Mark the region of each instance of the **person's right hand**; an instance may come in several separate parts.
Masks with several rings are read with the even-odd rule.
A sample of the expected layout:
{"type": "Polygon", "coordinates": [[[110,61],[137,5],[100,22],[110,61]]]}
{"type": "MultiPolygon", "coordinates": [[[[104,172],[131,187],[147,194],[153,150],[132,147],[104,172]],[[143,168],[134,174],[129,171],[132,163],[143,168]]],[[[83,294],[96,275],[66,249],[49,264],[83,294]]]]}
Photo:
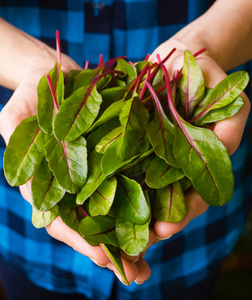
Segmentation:
{"type": "MultiPolygon", "coordinates": [[[[26,118],[36,114],[37,100],[37,86],[40,78],[50,70],[44,69],[39,69],[28,74],[23,80],[13,94],[11,98],[0,113],[0,132],[7,145],[11,135],[18,124],[22,122],[26,118]]],[[[67,226],[60,217],[57,217],[51,224],[46,227],[47,232],[54,238],[67,244],[75,250],[88,257],[98,265],[100,266],[107,267],[115,272],[118,278],[123,281],[121,277],[100,246],[94,247],[90,246],[79,234],[67,226]]],[[[150,269],[149,267],[143,258],[139,258],[137,262],[135,263],[123,257],[122,259],[127,279],[130,283],[134,281],[141,283],[147,280],[150,275],[150,269]]],[[[32,204],[31,189],[31,181],[20,187],[21,193],[25,200],[26,200],[32,204]]],[[[79,66],[65,56],[67,63],[61,69],[66,73],[72,69],[80,68],[79,66]]]]}

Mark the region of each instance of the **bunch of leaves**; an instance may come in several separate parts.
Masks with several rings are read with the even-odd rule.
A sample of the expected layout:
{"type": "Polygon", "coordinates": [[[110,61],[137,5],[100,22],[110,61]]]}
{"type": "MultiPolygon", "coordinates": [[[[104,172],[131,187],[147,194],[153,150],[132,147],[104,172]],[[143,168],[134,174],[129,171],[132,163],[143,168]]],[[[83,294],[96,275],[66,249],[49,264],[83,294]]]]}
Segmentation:
{"type": "Polygon", "coordinates": [[[58,59],[53,69],[39,80],[37,115],[26,119],[18,126],[11,137],[4,156],[4,168],[6,179],[11,185],[19,186],[30,180],[33,203],[33,224],[38,228],[48,225],[58,216],[71,228],[77,232],[92,246],[100,245],[126,281],[120,254],[121,249],[129,255],[137,255],[145,249],[148,243],[150,225],[153,221],[180,222],[188,212],[184,194],[188,187],[193,186],[207,203],[217,206],[225,204],[232,198],[234,182],[230,158],[225,148],[210,128],[213,123],[232,116],[237,113],[244,103],[240,94],[247,84],[249,79],[247,73],[242,71],[231,74],[212,89],[205,86],[204,79],[196,58],[204,49],[193,55],[187,50],[184,54],[184,65],[170,80],[164,64],[176,49],[173,49],[163,61],[157,56],[158,63],[151,63],[146,60],[135,63],[127,62],[124,56],[104,62],[101,54],[97,68],[89,69],[87,62],[83,71],[73,70],[65,77],[61,70],[59,36],[57,32],[58,59]]]}

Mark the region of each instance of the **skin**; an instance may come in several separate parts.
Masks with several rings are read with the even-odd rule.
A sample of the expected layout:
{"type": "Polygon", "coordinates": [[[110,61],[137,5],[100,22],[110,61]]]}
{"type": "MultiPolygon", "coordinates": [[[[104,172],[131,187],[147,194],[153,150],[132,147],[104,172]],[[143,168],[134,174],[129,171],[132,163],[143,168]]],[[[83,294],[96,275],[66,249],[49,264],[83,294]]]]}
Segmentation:
{"type": "MultiPolygon", "coordinates": [[[[207,12],[198,19],[190,24],[164,43],[159,46],[150,57],[150,61],[155,61],[157,52],[163,58],[172,48],[177,47],[176,51],[166,65],[171,77],[173,71],[180,69],[183,63],[183,53],[186,48],[193,53],[205,47],[207,51],[198,57],[198,61],[202,69],[207,87],[213,87],[226,76],[225,71],[251,59],[252,47],[252,0],[218,0],[207,12]]],[[[19,123],[29,116],[36,114],[37,94],[37,86],[39,79],[53,67],[56,59],[56,51],[0,19],[1,34],[0,39],[0,53],[5,59],[0,61],[0,84],[16,91],[0,113],[0,132],[7,144],[11,134],[19,123]]],[[[123,281],[100,247],[93,247],[88,244],[75,232],[66,226],[58,216],[46,229],[51,236],[65,243],[77,251],[89,257],[97,264],[103,267],[107,267],[116,273],[118,278],[123,281]]],[[[195,190],[191,190],[186,196],[188,207],[188,212],[185,218],[178,223],[155,222],[153,229],[150,233],[150,240],[147,248],[161,240],[166,239],[184,229],[190,221],[205,212],[208,206],[195,190]]],[[[245,104],[237,115],[226,120],[215,123],[214,131],[226,147],[230,155],[235,152],[240,143],[245,125],[250,109],[250,102],[244,93],[245,104]]],[[[122,252],[122,257],[127,279],[130,283],[134,281],[140,284],[147,280],[151,273],[150,269],[144,258],[145,251],[140,256],[130,257],[122,252]]],[[[66,55],[62,55],[62,70],[66,73],[73,69],[81,69],[78,65],[66,55]]],[[[30,182],[20,187],[21,193],[25,199],[31,203],[30,182]]]]}

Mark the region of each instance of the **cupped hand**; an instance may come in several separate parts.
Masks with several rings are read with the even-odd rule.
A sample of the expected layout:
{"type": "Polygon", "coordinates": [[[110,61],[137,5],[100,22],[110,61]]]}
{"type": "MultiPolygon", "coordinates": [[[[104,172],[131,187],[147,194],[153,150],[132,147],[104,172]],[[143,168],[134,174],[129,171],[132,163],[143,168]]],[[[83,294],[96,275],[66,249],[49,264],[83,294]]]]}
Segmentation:
{"type": "MultiPolygon", "coordinates": [[[[168,238],[184,229],[191,220],[202,214],[207,210],[209,205],[205,202],[195,190],[191,188],[185,195],[186,200],[188,207],[188,213],[182,221],[177,223],[172,223],[157,221],[154,223],[153,232],[151,232],[149,245],[168,238]]],[[[219,139],[224,145],[231,156],[237,149],[240,143],[248,116],[250,109],[250,102],[245,93],[241,93],[244,100],[244,105],[236,115],[221,121],[216,122],[212,128],[213,132],[217,135],[219,139]]],[[[193,47],[194,51],[190,49],[187,45],[175,39],[171,39],[158,47],[150,57],[149,60],[153,62],[157,60],[157,54],[163,59],[174,47],[177,49],[171,57],[165,64],[171,79],[175,71],[180,70],[183,64],[184,55],[184,51],[188,50],[194,53],[204,47],[204,45],[198,45],[194,44],[193,47]]],[[[227,75],[209,55],[207,51],[197,57],[197,59],[202,71],[206,86],[212,88],[222,80],[227,75]]]]}
{"type": "MultiPolygon", "coordinates": [[[[11,135],[18,124],[22,122],[25,118],[36,115],[37,99],[37,86],[41,77],[47,73],[50,69],[37,69],[27,75],[15,91],[11,98],[0,113],[0,132],[7,145],[11,135]]],[[[51,224],[46,227],[47,232],[54,238],[67,244],[75,250],[88,257],[99,266],[106,267],[112,270],[123,283],[123,280],[100,246],[92,247],[76,232],[67,226],[60,217],[57,217],[51,224]]],[[[135,263],[123,257],[122,257],[125,273],[129,283],[134,281],[139,282],[143,282],[149,278],[150,274],[150,268],[142,257],[135,263]]],[[[26,200],[32,204],[31,189],[31,180],[24,185],[20,187],[21,193],[25,200],[26,200]]],[[[62,70],[66,73],[73,69],[80,69],[80,67],[71,60],[64,56],[62,70]]]]}

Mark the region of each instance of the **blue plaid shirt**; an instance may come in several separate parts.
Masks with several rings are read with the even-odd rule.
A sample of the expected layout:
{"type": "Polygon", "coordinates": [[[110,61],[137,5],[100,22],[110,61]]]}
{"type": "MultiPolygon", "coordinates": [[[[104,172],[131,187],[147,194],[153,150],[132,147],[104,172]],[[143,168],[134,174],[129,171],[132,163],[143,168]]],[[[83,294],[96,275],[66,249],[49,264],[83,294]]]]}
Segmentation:
{"type": "MultiPolygon", "coordinates": [[[[55,30],[60,30],[61,35],[62,51],[66,53],[82,66],[87,59],[93,65],[98,63],[100,52],[104,55],[104,60],[125,54],[132,61],[142,60],[147,53],[151,53],[157,46],[207,10],[212,1],[194,0],[80,0],[47,0],[19,1],[0,1],[0,15],[9,22],[55,48],[55,30]]],[[[206,213],[192,221],[185,229],[168,240],[154,245],[147,251],[146,259],[152,270],[151,278],[141,286],[133,283],[130,287],[117,282],[118,299],[124,300],[129,299],[146,300],[155,298],[157,300],[166,299],[180,290],[189,288],[207,277],[216,263],[230,253],[243,229],[252,191],[251,157],[252,133],[251,127],[246,133],[239,149],[232,157],[236,186],[233,200],[223,207],[210,207],[206,213]]],[[[40,286],[50,290],[71,293],[81,293],[93,299],[109,299],[116,278],[111,271],[98,267],[87,258],[76,252],[69,247],[51,238],[44,229],[35,229],[31,223],[31,206],[20,195],[18,189],[9,187],[2,172],[2,158],[0,164],[0,253],[5,259],[24,271],[30,280],[40,286]]],[[[2,108],[10,96],[12,92],[1,89],[0,103],[2,108]]],[[[1,139],[0,153],[2,157],[4,150],[4,143],[1,139]]]]}

